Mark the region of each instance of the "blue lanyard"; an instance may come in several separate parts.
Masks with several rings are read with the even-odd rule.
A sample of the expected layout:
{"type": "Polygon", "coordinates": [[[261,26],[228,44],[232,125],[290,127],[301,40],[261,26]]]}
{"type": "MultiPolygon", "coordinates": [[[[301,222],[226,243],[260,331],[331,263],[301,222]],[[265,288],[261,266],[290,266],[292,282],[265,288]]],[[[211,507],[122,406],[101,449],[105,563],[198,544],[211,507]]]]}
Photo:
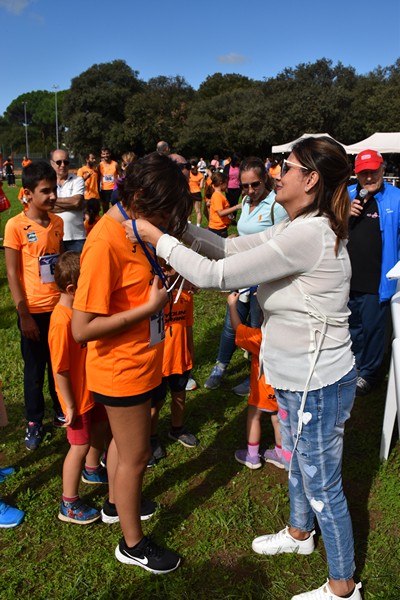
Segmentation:
{"type": "MultiPolygon", "coordinates": [[[[158,275],[164,286],[168,291],[167,279],[163,271],[158,263],[156,259],[156,251],[154,247],[149,244],[154,256],[152,256],[147,246],[140,237],[138,233],[136,223],[134,219],[132,219],[132,228],[135,236],[142,249],[154,272],[154,273],[158,275]]],[[[122,214],[126,220],[130,220],[128,215],[122,206],[120,202],[117,202],[117,206],[122,214]]]]}

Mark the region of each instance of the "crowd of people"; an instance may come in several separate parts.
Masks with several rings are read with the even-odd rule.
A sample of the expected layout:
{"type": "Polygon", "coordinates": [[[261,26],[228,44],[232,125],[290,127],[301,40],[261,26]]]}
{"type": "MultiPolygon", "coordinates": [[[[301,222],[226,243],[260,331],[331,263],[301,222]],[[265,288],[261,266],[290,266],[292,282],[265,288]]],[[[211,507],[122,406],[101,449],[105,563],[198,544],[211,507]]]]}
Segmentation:
{"type": "MultiPolygon", "coordinates": [[[[215,154],[208,167],[203,158],[188,160],[171,152],[168,143],[160,140],[155,152],[142,158],[127,152],[120,168],[107,148],[102,148],[99,166],[91,152],[77,175],[69,172],[69,152],[55,149],[49,162],[35,161],[25,165],[22,174],[24,210],[7,222],[4,242],[8,280],[16,308],[24,365],[25,445],[30,452],[41,446],[45,408],[43,386],[46,368],[54,413],[54,426],[66,427],[69,449],[64,462],[62,499],[58,516],[61,521],[86,525],[100,519],[106,523],[120,522],[123,536],[115,551],[118,560],[160,574],[177,569],[181,559],[175,551],[160,546],[143,534],[141,521],[151,517],[158,505],[141,494],[144,472],[166,455],[157,432],[158,415],[170,388],[171,398],[170,438],[191,449],[200,442],[185,425],[185,392],[194,387],[193,294],[198,288],[230,291],[216,363],[204,384],[205,389],[219,388],[236,347],[245,348],[251,357],[251,375],[233,391],[248,396],[247,447],[236,451],[235,460],[251,469],[260,468],[262,459],[289,472],[290,519],[286,529],[254,538],[252,548],[258,554],[313,553],[316,520],[326,548],[329,578],[319,589],[293,596],[292,600],[361,600],[360,584],[353,581],[355,566],[352,526],[341,478],[344,427],[357,395],[366,395],[377,384],[383,361],[389,302],[396,288],[384,275],[397,261],[399,249],[400,191],[384,182],[384,161],[378,151],[365,150],[355,160],[357,183],[348,187],[352,169],[343,148],[330,138],[308,138],[295,144],[288,158],[282,161],[234,155],[223,165],[215,154]],[[101,511],[86,504],[79,495],[79,481],[108,484],[108,494],[101,511]],[[270,414],[274,433],[274,447],[260,454],[262,413],[270,414]],[[237,236],[228,228],[237,223],[237,236]],[[208,227],[201,227],[205,215],[208,227]]],[[[23,511],[0,503],[0,527],[12,527],[22,523],[23,511]]],[[[0,479],[12,475],[12,468],[0,469],[0,479]]]]}

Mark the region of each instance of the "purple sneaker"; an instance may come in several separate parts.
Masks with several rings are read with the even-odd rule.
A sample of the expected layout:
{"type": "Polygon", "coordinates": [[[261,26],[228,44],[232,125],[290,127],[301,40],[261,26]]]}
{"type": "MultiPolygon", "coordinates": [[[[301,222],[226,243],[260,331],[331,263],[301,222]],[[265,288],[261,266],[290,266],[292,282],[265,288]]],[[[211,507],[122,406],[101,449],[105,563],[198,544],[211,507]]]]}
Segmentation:
{"type": "Polygon", "coordinates": [[[242,449],[235,452],[235,458],[237,462],[246,466],[250,469],[255,470],[253,469],[258,469],[262,466],[259,455],[254,456],[250,456],[246,449],[242,449]]]}
{"type": "Polygon", "coordinates": [[[270,463],[277,467],[277,468],[284,469],[285,467],[284,468],[283,458],[278,456],[278,455],[275,448],[274,449],[266,450],[263,455],[264,460],[268,463],[270,463]]]}

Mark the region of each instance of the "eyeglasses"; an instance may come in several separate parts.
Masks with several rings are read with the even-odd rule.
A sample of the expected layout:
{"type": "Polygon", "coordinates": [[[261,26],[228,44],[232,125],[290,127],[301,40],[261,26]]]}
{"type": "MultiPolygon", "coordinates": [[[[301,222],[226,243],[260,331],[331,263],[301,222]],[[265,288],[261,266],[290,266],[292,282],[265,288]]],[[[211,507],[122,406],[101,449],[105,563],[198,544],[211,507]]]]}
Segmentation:
{"type": "Polygon", "coordinates": [[[191,164],[188,162],[184,162],[186,163],[177,163],[180,169],[183,170],[185,169],[190,171],[191,169],[191,164]]]}
{"type": "Polygon", "coordinates": [[[304,166],[284,159],[282,167],[280,176],[282,177],[292,168],[299,168],[305,170],[310,170],[308,168],[304,166]]]}
{"type": "Polygon", "coordinates": [[[241,185],[242,189],[247,190],[248,190],[250,186],[253,190],[257,190],[261,184],[263,182],[259,181],[253,181],[255,182],[247,183],[241,183],[241,185]]]}
{"type": "Polygon", "coordinates": [[[67,166],[71,163],[70,162],[67,158],[66,160],[58,160],[56,161],[52,160],[57,166],[61,166],[62,164],[66,166],[67,166]]]}

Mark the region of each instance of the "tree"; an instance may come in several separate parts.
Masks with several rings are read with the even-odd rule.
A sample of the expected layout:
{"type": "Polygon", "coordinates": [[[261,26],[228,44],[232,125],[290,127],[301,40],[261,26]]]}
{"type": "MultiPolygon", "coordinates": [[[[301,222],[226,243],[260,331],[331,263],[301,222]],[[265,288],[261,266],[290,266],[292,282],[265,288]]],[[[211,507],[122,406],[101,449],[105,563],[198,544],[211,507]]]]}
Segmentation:
{"type": "MultiPolygon", "coordinates": [[[[55,144],[56,137],[55,128],[55,100],[54,93],[49,91],[33,91],[19,96],[8,106],[2,119],[0,119],[0,133],[3,146],[12,148],[17,153],[25,153],[25,107],[26,109],[26,119],[28,126],[29,147],[31,152],[48,152],[55,144]]],[[[62,114],[63,101],[65,92],[60,90],[57,95],[57,100],[60,117],[62,114]]],[[[63,130],[62,119],[59,123],[60,136],[63,130]]]]}
{"type": "Polygon", "coordinates": [[[170,146],[176,150],[180,132],[185,122],[190,104],[194,96],[194,91],[184,78],[179,76],[171,77],[160,76],[151,79],[143,87],[142,91],[129,99],[126,108],[126,116],[124,127],[125,142],[133,148],[140,147],[143,151],[148,152],[155,150],[157,142],[161,140],[167,140],[170,146]]]}
{"type": "Polygon", "coordinates": [[[142,81],[138,79],[138,71],[134,71],[122,60],[115,60],[109,63],[95,64],[77,77],[72,80],[70,89],[66,94],[64,106],[64,119],[68,128],[66,139],[68,147],[76,153],[84,155],[89,151],[98,152],[103,144],[109,145],[111,150],[116,153],[120,153],[120,148],[115,145],[115,136],[111,134],[117,124],[123,124],[125,117],[125,107],[129,98],[140,91],[144,85],[142,81]]]}

